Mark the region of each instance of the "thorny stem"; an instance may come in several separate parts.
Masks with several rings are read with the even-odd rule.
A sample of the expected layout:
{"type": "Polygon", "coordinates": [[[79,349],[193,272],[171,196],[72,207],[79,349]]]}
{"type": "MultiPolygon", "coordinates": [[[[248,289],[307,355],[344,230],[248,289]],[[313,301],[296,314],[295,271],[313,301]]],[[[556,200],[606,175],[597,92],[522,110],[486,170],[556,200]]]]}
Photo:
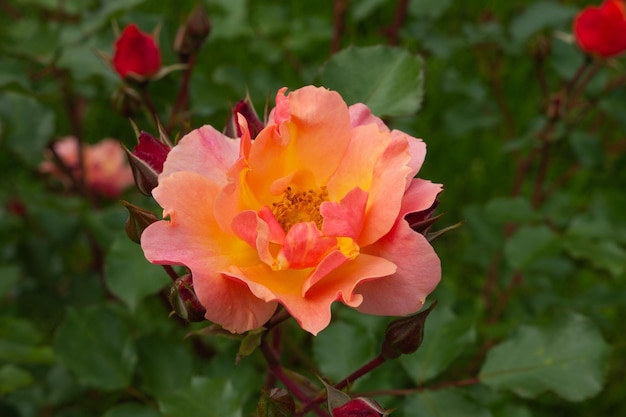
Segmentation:
{"type": "Polygon", "coordinates": [[[341,39],[344,32],[345,26],[345,16],[347,8],[347,0],[334,0],[333,15],[333,33],[331,45],[331,54],[338,52],[341,48],[341,39]]]}
{"type": "MultiPolygon", "coordinates": [[[[361,377],[367,374],[381,365],[386,362],[386,358],[381,354],[379,355],[348,376],[338,383],[334,385],[335,388],[340,390],[344,388],[361,377]]],[[[322,393],[304,405],[303,409],[303,413],[314,407],[314,406],[322,401],[326,398],[326,394],[322,393]]]]}
{"type": "Polygon", "coordinates": [[[409,0],[398,0],[394,14],[393,20],[389,26],[383,29],[383,33],[387,38],[387,43],[393,46],[397,46],[399,42],[399,32],[405,21],[407,16],[409,0]]]}
{"type": "Polygon", "coordinates": [[[179,277],[178,275],[172,267],[171,265],[162,265],[162,267],[168,275],[172,280],[172,281],[176,281],[179,277]]]}
{"type": "Polygon", "coordinates": [[[170,133],[174,126],[177,122],[180,115],[187,110],[189,99],[189,84],[191,77],[197,58],[197,54],[192,54],[187,61],[187,66],[183,74],[180,87],[173,108],[166,126],[166,132],[170,133]]]}
{"type": "Polygon", "coordinates": [[[387,359],[381,354],[380,354],[369,362],[351,374],[335,385],[335,389],[336,388],[340,390],[358,379],[384,363],[387,359]]]}
{"type": "MultiPolygon", "coordinates": [[[[299,386],[285,373],[281,366],[279,361],[270,345],[267,342],[266,334],[261,342],[260,348],[259,348],[267,363],[270,371],[277,379],[281,381],[290,392],[300,401],[304,404],[308,404],[311,403],[311,398],[301,390],[299,386]]],[[[328,414],[321,409],[317,404],[312,404],[311,408],[319,417],[328,417],[328,414]]]]}

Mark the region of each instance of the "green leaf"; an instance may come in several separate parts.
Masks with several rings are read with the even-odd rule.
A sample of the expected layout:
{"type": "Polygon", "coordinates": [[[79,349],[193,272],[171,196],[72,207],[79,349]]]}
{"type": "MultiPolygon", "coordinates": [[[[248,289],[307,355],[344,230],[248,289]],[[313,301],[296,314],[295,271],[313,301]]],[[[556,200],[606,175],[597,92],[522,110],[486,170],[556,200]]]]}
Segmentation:
{"type": "Polygon", "coordinates": [[[423,91],[423,61],[421,57],[412,54],[405,50],[380,45],[369,47],[350,47],[334,55],[320,70],[319,79],[323,86],[340,92],[347,104],[364,103],[369,107],[373,114],[380,116],[402,116],[414,114],[419,110],[422,101],[423,91]]]}
{"type": "Polygon", "coordinates": [[[370,341],[363,337],[362,332],[357,327],[349,325],[343,322],[335,322],[313,339],[313,354],[323,375],[337,381],[347,376],[373,358],[376,354],[370,341]]]}
{"type": "Polygon", "coordinates": [[[242,413],[243,394],[235,390],[231,382],[222,378],[194,377],[189,386],[182,387],[168,396],[163,398],[159,402],[161,411],[164,417],[221,417],[225,416],[234,417],[240,417],[242,413]]]}
{"type": "Polygon", "coordinates": [[[405,403],[403,411],[406,417],[445,417],[449,416],[478,417],[491,417],[490,412],[486,409],[467,398],[460,389],[453,388],[434,391],[423,391],[409,398],[405,403]]]}
{"type": "Polygon", "coordinates": [[[425,330],[424,343],[413,355],[403,355],[399,359],[402,366],[416,384],[420,385],[444,372],[449,366],[463,351],[469,345],[476,339],[476,333],[474,327],[464,318],[458,318],[449,307],[439,306],[429,317],[425,330]]]}
{"type": "Polygon", "coordinates": [[[165,396],[182,386],[187,386],[191,380],[192,372],[192,356],[180,343],[175,344],[167,339],[154,335],[141,338],[137,343],[138,357],[138,362],[137,369],[142,381],[142,386],[148,393],[158,397],[165,396]]]}
{"type": "Polygon", "coordinates": [[[124,404],[118,405],[108,410],[102,417],[160,417],[160,414],[155,410],[144,405],[139,404],[135,403],[124,404]]]}
{"type": "Polygon", "coordinates": [[[160,267],[151,264],[146,260],[140,247],[125,236],[120,236],[113,243],[108,252],[104,269],[106,283],[111,292],[125,303],[131,311],[135,311],[140,302],[143,298],[156,292],[168,284],[170,280],[167,275],[160,267]]]}
{"type": "Polygon", "coordinates": [[[130,383],[137,357],[129,330],[118,316],[106,308],[99,307],[78,310],[74,308],[69,308],[65,318],[57,330],[54,342],[54,348],[66,367],[74,373],[82,384],[108,390],[123,388],[130,383]]]}
{"type": "Polygon", "coordinates": [[[49,364],[55,362],[55,357],[53,352],[49,346],[41,346],[42,336],[38,329],[28,320],[8,316],[0,318],[0,360],[2,361],[25,364],[49,364]]]}
{"type": "Polygon", "coordinates": [[[5,92],[0,97],[0,143],[6,143],[7,147],[22,158],[33,167],[41,160],[43,150],[48,142],[52,140],[55,127],[55,117],[54,113],[31,97],[13,92],[5,92]]]}
{"type": "Polygon", "coordinates": [[[435,20],[439,18],[449,7],[452,3],[452,0],[440,0],[436,1],[428,0],[414,0],[409,2],[408,10],[410,15],[415,17],[422,18],[427,18],[431,20],[435,20]]]}
{"type": "Polygon", "coordinates": [[[577,12],[576,8],[570,6],[566,6],[550,1],[544,1],[531,4],[527,9],[513,20],[510,27],[510,31],[514,42],[519,43],[523,43],[536,33],[548,27],[557,27],[565,23],[570,22],[577,12]]]}
{"type": "Polygon", "coordinates": [[[260,345],[264,334],[267,330],[263,327],[261,327],[250,331],[249,330],[242,340],[239,347],[235,361],[236,364],[238,364],[240,360],[247,356],[251,355],[260,345]]]}
{"type": "Polygon", "coordinates": [[[547,227],[542,225],[540,226],[522,226],[517,231],[506,243],[504,249],[505,256],[509,264],[515,269],[520,270],[526,268],[534,261],[542,256],[552,245],[556,240],[556,235],[547,227]]]}
{"type": "Polygon", "coordinates": [[[0,396],[32,384],[34,380],[33,376],[28,372],[23,369],[11,364],[0,367],[0,396]]]}
{"type": "Polygon", "coordinates": [[[554,322],[542,327],[522,326],[507,340],[494,347],[488,354],[479,374],[481,382],[497,390],[510,390],[523,397],[533,397],[550,390],[569,401],[581,401],[598,393],[602,388],[607,356],[609,348],[599,331],[591,321],[585,317],[571,312],[567,312],[558,316],[554,322]]]}

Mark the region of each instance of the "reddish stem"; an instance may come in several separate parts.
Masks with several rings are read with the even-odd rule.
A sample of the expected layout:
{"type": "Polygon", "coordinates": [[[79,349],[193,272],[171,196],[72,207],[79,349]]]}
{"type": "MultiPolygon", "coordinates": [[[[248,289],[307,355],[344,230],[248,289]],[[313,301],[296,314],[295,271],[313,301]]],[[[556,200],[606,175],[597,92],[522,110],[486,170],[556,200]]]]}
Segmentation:
{"type": "Polygon", "coordinates": [[[189,98],[189,85],[193,69],[197,59],[197,54],[192,54],[187,61],[187,66],[183,74],[179,91],[166,126],[166,130],[169,134],[178,121],[180,114],[186,112],[188,108],[189,98]]]}
{"type": "Polygon", "coordinates": [[[333,34],[331,44],[331,54],[338,52],[341,48],[341,41],[345,28],[345,16],[347,8],[347,0],[334,0],[333,15],[333,34]]]}

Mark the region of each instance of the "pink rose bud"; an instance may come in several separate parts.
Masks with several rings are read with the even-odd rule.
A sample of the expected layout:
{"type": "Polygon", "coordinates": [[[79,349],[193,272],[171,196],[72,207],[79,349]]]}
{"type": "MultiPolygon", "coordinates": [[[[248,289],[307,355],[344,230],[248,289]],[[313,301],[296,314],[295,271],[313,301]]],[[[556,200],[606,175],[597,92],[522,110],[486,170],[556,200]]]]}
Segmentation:
{"type": "Polygon", "coordinates": [[[426,319],[437,303],[436,300],[430,307],[412,316],[398,319],[391,322],[387,328],[381,354],[387,359],[394,359],[404,354],[409,354],[415,352],[421,345],[423,341],[425,323],[426,319]]]}
{"type": "Polygon", "coordinates": [[[384,417],[389,413],[373,400],[366,398],[360,397],[351,400],[339,407],[333,409],[332,412],[333,417],[384,417]]]}
{"type": "Polygon", "coordinates": [[[158,220],[155,214],[147,210],[132,204],[126,201],[122,201],[122,204],[127,208],[129,215],[125,225],[125,230],[129,238],[136,243],[140,243],[140,238],[143,231],[151,224],[158,220]]]}
{"type": "Polygon", "coordinates": [[[188,321],[193,322],[201,321],[205,320],[204,315],[206,311],[204,307],[200,303],[194,291],[193,286],[192,278],[190,274],[185,274],[177,279],[172,285],[170,291],[170,302],[175,313],[182,318],[188,321]]]}
{"type": "Polygon", "coordinates": [[[129,24],[123,31],[115,43],[115,50],[112,63],[115,70],[122,78],[134,78],[141,81],[147,80],[158,72],[161,67],[161,58],[159,48],[153,36],[139,30],[135,24],[129,24]]]}
{"type": "Polygon", "coordinates": [[[135,147],[132,152],[125,148],[130,165],[132,170],[135,183],[139,191],[146,195],[150,196],[152,191],[158,184],[158,175],[162,172],[164,163],[171,148],[144,131],[142,132],[138,138],[139,142],[135,147]]]}
{"type": "Polygon", "coordinates": [[[191,55],[197,54],[210,33],[211,25],[204,7],[199,3],[189,15],[185,23],[179,28],[174,41],[174,51],[179,55],[181,62],[188,62],[191,55]]]}

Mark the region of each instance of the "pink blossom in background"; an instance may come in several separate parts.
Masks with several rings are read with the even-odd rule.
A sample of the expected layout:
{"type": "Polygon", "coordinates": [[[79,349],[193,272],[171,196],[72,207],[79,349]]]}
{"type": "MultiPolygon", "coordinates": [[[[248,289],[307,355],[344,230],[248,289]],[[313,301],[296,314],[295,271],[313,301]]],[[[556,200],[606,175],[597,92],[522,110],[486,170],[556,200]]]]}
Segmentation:
{"type": "MultiPolygon", "coordinates": [[[[132,173],[126,161],[126,157],[118,141],[110,138],[93,145],[83,144],[85,175],[85,185],[96,193],[109,198],[116,198],[127,188],[134,183],[132,173]]],[[[75,137],[66,137],[56,141],[53,145],[55,151],[75,178],[81,178],[81,170],[78,149],[78,143],[75,137]]],[[[65,172],[56,165],[51,154],[47,154],[45,160],[40,166],[40,171],[54,175],[67,186],[71,185],[70,179],[65,172]]]]}
{"type": "Polygon", "coordinates": [[[443,186],[416,177],[427,151],[424,142],[397,130],[392,131],[363,104],[348,106],[337,92],[309,86],[288,93],[282,88],[276,96],[276,107],[270,114],[268,123],[252,141],[245,117],[239,116],[241,138],[230,138],[208,125],[188,133],[169,153],[153,195],[163,209],[165,219],[151,224],[141,235],[141,245],[148,260],[157,264],[185,265],[191,271],[194,289],[206,312],[205,317],[233,332],[243,332],[262,326],[274,313],[279,304],[285,307],[304,329],[315,335],[330,323],[331,304],[337,301],[364,313],[380,315],[406,315],[418,311],[441,278],[440,261],[427,239],[409,227],[404,215],[430,208],[443,186]]]}

